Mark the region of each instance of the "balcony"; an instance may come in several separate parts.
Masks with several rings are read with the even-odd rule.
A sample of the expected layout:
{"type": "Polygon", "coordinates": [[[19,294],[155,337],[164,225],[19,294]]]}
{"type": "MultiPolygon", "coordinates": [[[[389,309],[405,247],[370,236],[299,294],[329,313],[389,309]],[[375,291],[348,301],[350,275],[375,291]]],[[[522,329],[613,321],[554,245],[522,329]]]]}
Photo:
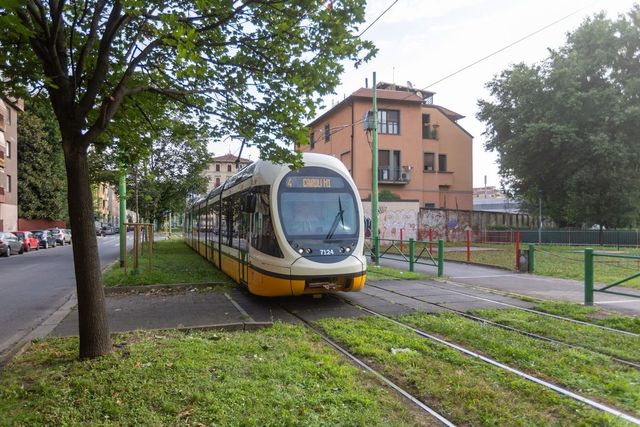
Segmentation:
{"type": "Polygon", "coordinates": [[[402,185],[406,184],[410,181],[411,177],[411,171],[407,168],[398,168],[382,167],[378,169],[378,182],[386,184],[395,184],[402,185]]]}
{"type": "Polygon", "coordinates": [[[454,184],[454,176],[453,172],[438,172],[437,177],[438,175],[438,185],[443,186],[453,186],[454,184]]]}

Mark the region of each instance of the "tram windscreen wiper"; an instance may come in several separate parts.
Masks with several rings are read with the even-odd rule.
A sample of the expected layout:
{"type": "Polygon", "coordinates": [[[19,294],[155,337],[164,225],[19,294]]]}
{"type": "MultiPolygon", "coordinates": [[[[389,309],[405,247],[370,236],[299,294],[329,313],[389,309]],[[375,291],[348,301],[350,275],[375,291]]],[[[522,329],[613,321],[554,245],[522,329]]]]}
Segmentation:
{"type": "Polygon", "coordinates": [[[338,199],[339,209],[335,217],[331,227],[325,239],[331,239],[335,233],[336,230],[339,223],[341,223],[344,228],[344,211],[341,204],[341,200],[339,196],[338,199]]]}

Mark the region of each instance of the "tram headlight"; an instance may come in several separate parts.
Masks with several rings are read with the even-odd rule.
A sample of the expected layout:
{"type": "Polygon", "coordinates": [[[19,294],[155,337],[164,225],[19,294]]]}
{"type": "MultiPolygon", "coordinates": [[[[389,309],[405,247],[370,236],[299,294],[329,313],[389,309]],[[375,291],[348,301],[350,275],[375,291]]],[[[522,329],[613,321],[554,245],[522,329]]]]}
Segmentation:
{"type": "Polygon", "coordinates": [[[312,254],[312,249],[311,248],[307,248],[306,251],[306,252],[310,254],[311,252],[312,254]]]}
{"type": "Polygon", "coordinates": [[[346,251],[348,254],[351,250],[351,248],[349,247],[348,248],[347,246],[346,251]]]}
{"type": "Polygon", "coordinates": [[[305,253],[304,252],[304,250],[305,249],[302,248],[298,249],[298,252],[301,254],[305,253]]]}

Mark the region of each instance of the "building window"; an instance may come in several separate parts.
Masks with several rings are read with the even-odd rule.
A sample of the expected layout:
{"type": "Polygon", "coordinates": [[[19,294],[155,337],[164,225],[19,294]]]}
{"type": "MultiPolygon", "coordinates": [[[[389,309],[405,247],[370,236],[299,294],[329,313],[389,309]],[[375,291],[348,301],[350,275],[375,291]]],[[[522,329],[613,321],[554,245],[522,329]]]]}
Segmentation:
{"type": "Polygon", "coordinates": [[[434,171],[435,169],[435,154],[433,153],[424,153],[424,169],[423,169],[425,172],[430,171],[434,171]]]}
{"type": "Polygon", "coordinates": [[[221,182],[220,183],[220,179],[218,176],[215,180],[215,187],[216,187],[220,186],[221,182]]]}
{"type": "Polygon", "coordinates": [[[399,110],[378,110],[378,127],[379,133],[384,134],[399,134],[399,117],[400,113],[399,110]]]}
{"type": "Polygon", "coordinates": [[[7,192],[12,192],[12,179],[11,175],[6,175],[6,186],[7,192]]]}
{"type": "Polygon", "coordinates": [[[445,154],[439,154],[438,159],[439,168],[438,171],[441,172],[447,172],[447,155],[445,154]]]}
{"type": "Polygon", "coordinates": [[[422,138],[425,139],[432,139],[431,125],[430,120],[430,114],[423,114],[422,117],[422,138]]]}
{"type": "Polygon", "coordinates": [[[330,138],[330,125],[328,122],[324,127],[324,143],[329,142],[330,138]]]}
{"type": "Polygon", "coordinates": [[[7,110],[7,116],[6,121],[7,125],[11,125],[12,123],[12,110],[11,108],[7,106],[6,112],[7,110]]]}
{"type": "Polygon", "coordinates": [[[12,142],[7,140],[5,143],[6,143],[6,158],[11,158],[12,156],[11,143],[12,142]]]}
{"type": "Polygon", "coordinates": [[[428,202],[424,204],[424,207],[427,209],[432,209],[436,207],[434,202],[433,203],[428,202]]]}
{"type": "Polygon", "coordinates": [[[313,150],[315,145],[315,134],[313,131],[310,135],[310,150],[313,150]]]}
{"type": "Polygon", "coordinates": [[[228,165],[227,166],[227,171],[230,172],[232,171],[232,165],[230,164],[228,165]]]}
{"type": "Polygon", "coordinates": [[[216,164],[215,167],[216,172],[219,172],[220,170],[220,165],[218,164],[216,164]]]}

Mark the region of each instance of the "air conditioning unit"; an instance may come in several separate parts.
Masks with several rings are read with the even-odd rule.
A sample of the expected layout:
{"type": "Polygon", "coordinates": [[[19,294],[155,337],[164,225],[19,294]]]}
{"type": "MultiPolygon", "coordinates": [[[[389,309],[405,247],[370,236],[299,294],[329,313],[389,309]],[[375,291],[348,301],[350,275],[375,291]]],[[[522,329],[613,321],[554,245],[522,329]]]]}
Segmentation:
{"type": "Polygon", "coordinates": [[[402,173],[401,176],[402,181],[407,181],[408,179],[408,174],[406,173],[402,173]]]}

